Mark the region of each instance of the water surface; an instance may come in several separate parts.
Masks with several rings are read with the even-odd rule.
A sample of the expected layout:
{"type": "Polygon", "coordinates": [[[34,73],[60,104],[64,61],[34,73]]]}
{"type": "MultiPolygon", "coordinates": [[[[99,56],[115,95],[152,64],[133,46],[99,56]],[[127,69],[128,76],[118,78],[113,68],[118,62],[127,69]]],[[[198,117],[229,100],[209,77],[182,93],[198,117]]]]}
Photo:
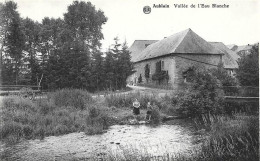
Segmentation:
{"type": "Polygon", "coordinates": [[[166,153],[178,154],[179,153],[189,153],[196,145],[192,144],[193,139],[192,132],[187,128],[177,125],[162,125],[155,127],[144,125],[114,125],[109,128],[106,133],[98,135],[89,136],[82,132],[69,134],[61,136],[53,136],[47,137],[43,140],[31,140],[20,143],[15,146],[8,149],[6,147],[6,157],[12,160],[24,160],[33,161],[37,160],[41,161],[48,160],[62,160],[70,158],[85,158],[100,157],[101,155],[116,154],[120,155],[130,149],[133,153],[141,153],[150,154],[154,156],[160,156],[166,153]]]}

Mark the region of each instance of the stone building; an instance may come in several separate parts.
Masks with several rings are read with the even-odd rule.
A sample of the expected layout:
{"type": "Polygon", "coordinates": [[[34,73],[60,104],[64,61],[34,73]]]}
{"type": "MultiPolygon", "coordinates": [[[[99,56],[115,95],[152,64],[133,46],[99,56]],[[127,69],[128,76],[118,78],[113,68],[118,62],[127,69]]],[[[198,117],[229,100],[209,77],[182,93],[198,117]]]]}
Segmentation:
{"type": "Polygon", "coordinates": [[[249,45],[251,44],[238,46],[234,44],[231,45],[227,45],[228,48],[233,51],[238,55],[241,57],[241,56],[250,54],[251,53],[251,49],[254,47],[252,46],[257,44],[249,45]]]}
{"type": "Polygon", "coordinates": [[[136,40],[133,44],[129,49],[130,53],[131,51],[132,60],[134,63],[134,69],[135,73],[130,76],[127,81],[131,84],[131,83],[136,84],[136,83],[158,85],[165,85],[173,87],[177,87],[187,81],[187,72],[194,67],[199,68],[215,68],[221,63],[226,63],[226,67],[232,69],[237,68],[236,60],[231,62],[227,59],[233,60],[226,50],[221,49],[222,44],[209,43],[202,38],[190,29],[188,29],[170,36],[163,39],[159,41],[153,40],[154,41],[143,40],[136,40]]]}

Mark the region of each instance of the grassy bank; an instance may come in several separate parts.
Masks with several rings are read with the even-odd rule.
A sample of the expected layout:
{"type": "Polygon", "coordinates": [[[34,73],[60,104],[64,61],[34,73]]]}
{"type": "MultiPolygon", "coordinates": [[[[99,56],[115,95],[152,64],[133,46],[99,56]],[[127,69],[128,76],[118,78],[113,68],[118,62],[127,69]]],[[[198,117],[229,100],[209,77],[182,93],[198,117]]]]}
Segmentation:
{"type": "Polygon", "coordinates": [[[88,134],[93,134],[100,133],[108,127],[109,120],[105,113],[107,109],[103,106],[96,104],[92,98],[86,91],[80,90],[75,90],[65,89],[49,94],[47,99],[41,99],[34,101],[28,99],[17,97],[7,97],[2,100],[3,103],[1,113],[3,123],[0,128],[1,140],[3,140],[9,144],[15,143],[22,139],[26,139],[43,138],[46,136],[55,135],[60,135],[80,131],[84,131],[88,134]]]}
{"type": "MultiPolygon", "coordinates": [[[[148,101],[152,101],[159,105],[160,105],[160,101],[154,95],[150,96],[146,95],[142,96],[140,93],[130,94],[131,95],[110,94],[103,97],[97,97],[93,98],[87,91],[74,89],[62,89],[52,93],[48,93],[46,98],[33,101],[27,98],[23,98],[15,96],[6,97],[1,101],[3,102],[1,112],[3,123],[0,127],[0,139],[9,144],[13,144],[18,142],[22,139],[33,139],[38,138],[42,139],[46,136],[54,136],[66,134],[73,132],[77,132],[82,131],[89,135],[101,133],[111,125],[118,124],[128,124],[130,120],[136,119],[139,120],[145,120],[146,112],[145,108],[148,101]],[[134,116],[132,110],[132,103],[135,98],[140,98],[141,104],[141,114],[137,117],[134,116]]],[[[160,123],[160,112],[154,109],[153,114],[154,118],[152,123],[160,123]]]]}

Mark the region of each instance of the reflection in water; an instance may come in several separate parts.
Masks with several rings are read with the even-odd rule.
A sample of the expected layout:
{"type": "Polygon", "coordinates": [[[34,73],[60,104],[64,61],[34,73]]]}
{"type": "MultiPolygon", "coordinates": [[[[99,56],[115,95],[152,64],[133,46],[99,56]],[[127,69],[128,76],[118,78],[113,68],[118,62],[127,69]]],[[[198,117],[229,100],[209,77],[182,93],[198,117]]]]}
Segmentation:
{"type": "Polygon", "coordinates": [[[192,144],[192,137],[191,132],[187,129],[177,125],[161,125],[156,127],[152,127],[144,125],[135,126],[131,125],[116,125],[110,127],[106,133],[100,135],[86,136],[83,132],[77,133],[73,133],[61,136],[55,136],[47,137],[43,140],[31,140],[27,142],[23,142],[17,145],[12,150],[16,149],[15,155],[10,153],[12,155],[8,158],[19,158],[23,160],[62,160],[65,158],[73,157],[80,158],[90,158],[93,154],[98,155],[107,153],[120,154],[125,149],[135,149],[139,152],[153,155],[157,156],[162,155],[166,153],[183,153],[187,152],[192,149],[195,145],[192,144]]]}

